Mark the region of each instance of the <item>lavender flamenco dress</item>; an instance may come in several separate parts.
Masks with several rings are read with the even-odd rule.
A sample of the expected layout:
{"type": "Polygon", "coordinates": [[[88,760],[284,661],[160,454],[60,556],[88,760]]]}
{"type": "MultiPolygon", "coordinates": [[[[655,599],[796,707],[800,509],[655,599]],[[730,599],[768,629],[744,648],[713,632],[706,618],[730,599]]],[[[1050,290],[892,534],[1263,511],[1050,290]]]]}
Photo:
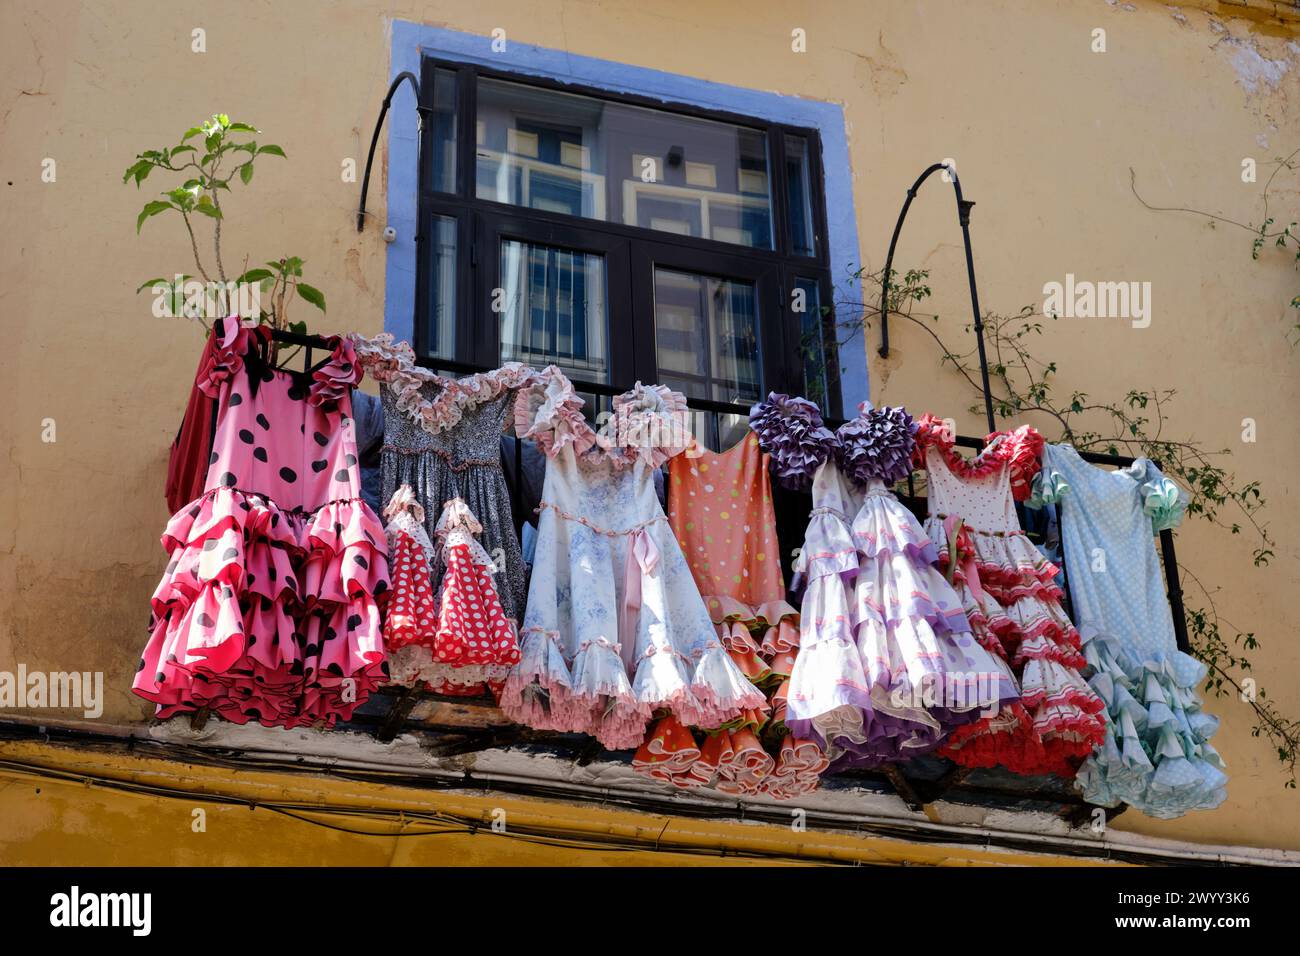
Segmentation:
{"type": "Polygon", "coordinates": [[[833,770],[897,762],[934,750],[952,729],[994,712],[1019,696],[1007,666],[975,642],[958,596],[937,568],[937,551],[916,519],[887,487],[909,472],[916,425],[903,409],[861,407],[859,416],[834,433],[825,427],[814,404],[774,393],[751,412],[751,426],[774,461],[775,478],[786,487],[801,488],[812,480],[813,510],[796,566],[797,580],[802,579],[801,648],[790,682],[787,723],[793,733],[823,742],[833,770]]]}

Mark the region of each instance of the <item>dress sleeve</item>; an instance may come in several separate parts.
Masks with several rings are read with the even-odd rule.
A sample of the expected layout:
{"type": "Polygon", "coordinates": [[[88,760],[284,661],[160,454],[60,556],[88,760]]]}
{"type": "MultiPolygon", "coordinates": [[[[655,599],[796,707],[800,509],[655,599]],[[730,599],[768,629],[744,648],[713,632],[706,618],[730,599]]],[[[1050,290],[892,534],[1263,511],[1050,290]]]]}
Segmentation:
{"type": "Polygon", "coordinates": [[[620,453],[624,462],[641,460],[656,468],[695,444],[690,427],[690,414],[685,396],[663,385],[643,385],[638,381],[631,390],[613,400],[613,418],[608,424],[603,443],[620,453]]]}
{"type": "Polygon", "coordinates": [[[596,434],[583,416],[584,402],[576,393],[573,385],[558,367],[552,365],[539,374],[530,384],[519,391],[514,404],[514,419],[516,436],[521,439],[530,439],[537,443],[547,457],[554,457],[563,447],[572,446],[576,455],[581,455],[597,444],[596,434]]]}
{"type": "Polygon", "coordinates": [[[221,384],[244,368],[244,357],[252,348],[270,340],[270,328],[264,325],[250,327],[243,325],[237,315],[215,322],[210,334],[210,347],[196,375],[195,386],[200,392],[210,398],[218,397],[221,384]]]}
{"type": "Polygon", "coordinates": [[[772,391],[765,401],[756,404],[750,409],[749,424],[761,447],[770,457],[773,475],[780,486],[793,490],[803,490],[808,488],[818,467],[834,452],[839,440],[831,430],[825,427],[820,411],[813,402],[772,391]]]}
{"type": "Polygon", "coordinates": [[[926,451],[931,447],[937,448],[947,458],[953,458],[953,446],[955,435],[946,421],[928,413],[917,420],[914,434],[913,467],[924,470],[926,451]]]}
{"type": "Polygon", "coordinates": [[[1034,478],[1040,472],[1042,455],[1045,441],[1040,433],[1030,426],[1024,425],[1009,433],[995,433],[987,437],[991,442],[995,437],[1002,436],[1003,446],[1002,452],[1010,467],[1010,479],[1013,496],[1016,501],[1024,501],[1030,497],[1034,478]]]}
{"type": "Polygon", "coordinates": [[[353,344],[348,338],[335,337],[333,341],[334,348],[328,361],[312,373],[313,381],[308,394],[308,403],[314,406],[332,405],[351,393],[352,388],[362,380],[364,374],[353,344]]]}
{"type": "Polygon", "coordinates": [[[1177,484],[1163,475],[1153,462],[1147,461],[1145,479],[1141,485],[1140,490],[1143,500],[1143,510],[1152,520],[1153,533],[1174,528],[1181,522],[1190,499],[1189,495],[1177,484]]]}
{"type": "Polygon", "coordinates": [[[1061,453],[1058,446],[1045,445],[1042,454],[1042,466],[1032,480],[1030,493],[1025,502],[1026,507],[1033,509],[1041,509],[1049,505],[1057,504],[1068,494],[1070,487],[1063,473],[1057,468],[1056,456],[1061,453]]]}
{"type": "Polygon", "coordinates": [[[861,485],[875,479],[891,484],[904,478],[910,473],[918,425],[903,407],[885,407],[874,409],[864,402],[859,408],[859,415],[842,426],[837,433],[838,440],[837,453],[844,472],[861,485]]]}

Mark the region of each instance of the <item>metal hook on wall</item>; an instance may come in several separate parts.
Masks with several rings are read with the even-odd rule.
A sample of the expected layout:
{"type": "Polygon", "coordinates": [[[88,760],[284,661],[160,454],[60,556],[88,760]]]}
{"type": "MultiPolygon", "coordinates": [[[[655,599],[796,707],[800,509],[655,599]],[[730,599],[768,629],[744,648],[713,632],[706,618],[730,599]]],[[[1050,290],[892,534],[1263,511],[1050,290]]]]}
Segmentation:
{"type": "Polygon", "coordinates": [[[883,275],[880,311],[881,323],[881,344],[877,354],[883,357],[889,356],[889,293],[893,258],[904,221],[920,187],[933,173],[943,171],[949,176],[954,188],[959,220],[962,231],[978,352],[987,425],[990,433],[996,430],[990,387],[989,371],[983,334],[984,326],[978,300],[969,227],[971,210],[976,203],[964,198],[956,170],[947,161],[930,165],[909,188],[891,238],[883,275]]]}
{"type": "MultiPolygon", "coordinates": [[[[417,103],[416,109],[420,129],[422,129],[425,114],[428,109],[422,102],[419,83],[415,75],[408,71],[403,71],[393,80],[385,97],[373,132],[363,177],[359,208],[357,215],[357,231],[362,232],[364,228],[369,180],[378,138],[385,118],[395,94],[402,82],[409,81],[415,95],[417,103]]],[[[418,140],[422,141],[422,137],[417,133],[418,140]]]]}

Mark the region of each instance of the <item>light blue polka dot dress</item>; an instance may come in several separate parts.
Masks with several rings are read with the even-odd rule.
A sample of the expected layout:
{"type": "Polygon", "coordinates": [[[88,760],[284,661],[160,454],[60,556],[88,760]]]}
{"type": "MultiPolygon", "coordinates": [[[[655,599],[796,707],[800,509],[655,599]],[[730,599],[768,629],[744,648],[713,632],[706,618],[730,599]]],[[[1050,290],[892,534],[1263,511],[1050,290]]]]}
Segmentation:
{"type": "Polygon", "coordinates": [[[1047,445],[1028,507],[1059,502],[1069,588],[1084,652],[1093,673],[1089,683],[1106,704],[1108,736],[1080,768],[1075,784],[1089,802],[1106,807],[1126,803],[1154,817],[1173,818],[1192,810],[1216,807],[1226,798],[1224,764],[1207,739],[1217,730],[1218,719],[1202,711],[1197,689],[1205,677],[1206,665],[1177,649],[1175,631],[1152,534],[1178,524],[1187,505],[1187,495],[1144,457],[1125,469],[1107,470],[1085,462],[1070,445],[1047,445]]]}

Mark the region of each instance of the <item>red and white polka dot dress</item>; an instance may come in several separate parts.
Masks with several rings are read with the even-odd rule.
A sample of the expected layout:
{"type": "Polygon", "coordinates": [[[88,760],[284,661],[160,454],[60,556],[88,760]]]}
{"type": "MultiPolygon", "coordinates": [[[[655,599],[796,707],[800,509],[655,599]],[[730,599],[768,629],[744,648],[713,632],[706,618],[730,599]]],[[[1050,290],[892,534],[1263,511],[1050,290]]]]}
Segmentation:
{"type": "Polygon", "coordinates": [[[384,628],[385,643],[390,652],[399,648],[424,642],[436,632],[437,615],[430,573],[429,562],[433,550],[423,526],[423,508],[416,502],[410,485],[402,485],[394,494],[384,512],[386,518],[392,584],[384,628]]]}
{"type": "Polygon", "coordinates": [[[414,686],[424,682],[435,693],[465,696],[498,691],[509,668],[520,660],[516,624],[506,616],[492,578],[495,565],[476,538],[483,528],[460,497],[446,502],[435,529],[438,555],[424,530],[424,514],[409,485],[397,489],[386,510],[393,581],[385,632],[390,652],[390,669],[394,683],[414,686]],[[436,556],[446,567],[439,594],[433,595],[430,567],[436,556]]]}

